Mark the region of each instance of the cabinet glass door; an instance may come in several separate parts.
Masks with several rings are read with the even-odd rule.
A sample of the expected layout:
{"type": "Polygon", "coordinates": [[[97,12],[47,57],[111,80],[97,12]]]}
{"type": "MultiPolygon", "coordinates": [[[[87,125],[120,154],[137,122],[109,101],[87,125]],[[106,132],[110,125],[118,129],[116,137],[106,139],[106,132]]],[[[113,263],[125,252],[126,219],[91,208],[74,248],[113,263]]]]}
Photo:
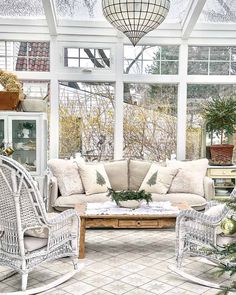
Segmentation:
{"type": "Polygon", "coordinates": [[[36,120],[12,120],[12,143],[14,150],[14,152],[12,156],[15,160],[22,164],[28,171],[32,172],[36,172],[37,156],[36,158],[37,153],[36,144],[37,143],[36,139],[37,137],[36,120]]]}
{"type": "Polygon", "coordinates": [[[0,147],[2,147],[5,142],[5,137],[4,126],[5,128],[4,120],[2,119],[0,119],[0,147]]]}

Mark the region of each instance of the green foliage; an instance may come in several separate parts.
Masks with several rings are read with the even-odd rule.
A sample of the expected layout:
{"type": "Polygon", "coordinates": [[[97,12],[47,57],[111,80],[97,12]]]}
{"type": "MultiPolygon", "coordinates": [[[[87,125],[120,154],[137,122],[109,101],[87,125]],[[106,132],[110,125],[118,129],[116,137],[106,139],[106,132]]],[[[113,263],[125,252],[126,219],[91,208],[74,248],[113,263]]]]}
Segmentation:
{"type": "Polygon", "coordinates": [[[236,99],[233,95],[229,97],[225,98],[214,98],[210,101],[207,101],[203,109],[203,118],[205,119],[206,123],[206,131],[209,132],[215,132],[217,136],[220,136],[221,140],[221,145],[222,143],[224,134],[225,135],[232,135],[236,131],[235,127],[236,123],[236,99]]]}
{"type": "Polygon", "coordinates": [[[114,190],[109,188],[108,190],[109,190],[108,196],[111,196],[112,200],[116,202],[118,205],[119,201],[122,201],[135,200],[139,201],[144,200],[148,203],[153,200],[150,193],[145,192],[145,190],[137,191],[129,191],[131,190],[123,191],[114,191],[114,190]]]}
{"type": "Polygon", "coordinates": [[[26,123],[23,123],[23,128],[31,130],[32,128],[33,130],[33,124],[28,122],[24,122],[26,123]]]}
{"type": "Polygon", "coordinates": [[[99,173],[96,169],[96,173],[97,179],[96,180],[97,184],[101,185],[102,187],[106,182],[104,178],[101,174],[102,173],[99,173]]]}
{"type": "Polygon", "coordinates": [[[158,171],[156,171],[149,179],[147,182],[148,185],[151,186],[156,184],[156,182],[158,171]]]}

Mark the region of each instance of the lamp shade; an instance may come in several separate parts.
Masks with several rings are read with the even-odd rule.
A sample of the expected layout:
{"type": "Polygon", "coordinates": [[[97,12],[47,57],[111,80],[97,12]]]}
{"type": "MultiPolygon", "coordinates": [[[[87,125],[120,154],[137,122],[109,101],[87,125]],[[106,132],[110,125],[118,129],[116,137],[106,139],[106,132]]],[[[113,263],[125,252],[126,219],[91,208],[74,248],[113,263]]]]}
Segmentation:
{"type": "Polygon", "coordinates": [[[170,4],[170,0],[102,0],[102,5],[103,13],[106,19],[117,29],[122,32],[130,39],[131,43],[135,46],[138,42],[144,35],[158,27],[164,20],[168,13],[170,4]]]}

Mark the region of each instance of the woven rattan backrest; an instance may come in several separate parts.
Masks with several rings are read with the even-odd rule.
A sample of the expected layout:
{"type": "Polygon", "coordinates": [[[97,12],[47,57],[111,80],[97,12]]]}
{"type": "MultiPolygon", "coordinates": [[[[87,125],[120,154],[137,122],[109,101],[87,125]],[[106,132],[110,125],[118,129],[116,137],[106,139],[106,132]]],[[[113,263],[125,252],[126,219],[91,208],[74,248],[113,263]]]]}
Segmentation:
{"type": "Polygon", "coordinates": [[[14,160],[0,155],[0,197],[1,201],[0,210],[0,231],[4,231],[4,235],[1,241],[3,241],[5,236],[7,238],[6,243],[9,243],[9,234],[16,242],[17,236],[23,235],[23,231],[29,228],[42,226],[45,222],[46,215],[43,203],[39,192],[31,176],[24,167],[14,160]]]}

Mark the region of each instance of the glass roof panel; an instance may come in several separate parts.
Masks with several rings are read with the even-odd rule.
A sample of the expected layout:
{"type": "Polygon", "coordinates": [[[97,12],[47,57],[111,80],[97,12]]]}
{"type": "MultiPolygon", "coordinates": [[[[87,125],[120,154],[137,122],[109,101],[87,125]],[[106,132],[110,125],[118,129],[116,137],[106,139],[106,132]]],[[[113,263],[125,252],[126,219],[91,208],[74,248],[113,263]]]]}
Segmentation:
{"type": "Polygon", "coordinates": [[[236,21],[236,1],[234,0],[207,0],[206,3],[198,20],[198,23],[235,23],[236,21]]]}
{"type": "Polygon", "coordinates": [[[170,9],[165,21],[163,22],[168,23],[178,23],[182,21],[185,16],[189,5],[192,0],[171,0],[170,3],[170,9]]]}
{"type": "Polygon", "coordinates": [[[12,17],[31,18],[45,18],[44,12],[43,5],[41,0],[0,0],[0,8],[1,6],[0,13],[0,17],[12,17]]]}
{"type": "MultiPolygon", "coordinates": [[[[105,20],[102,11],[102,0],[55,0],[57,13],[59,19],[84,20],[105,20]]],[[[165,22],[170,23],[175,22],[181,22],[184,16],[185,16],[186,10],[191,0],[171,0],[170,10],[166,19],[165,22]]]]}
{"type": "Polygon", "coordinates": [[[57,15],[59,19],[64,19],[79,20],[77,21],[84,20],[104,20],[105,18],[103,17],[101,0],[55,0],[57,15]]]}

